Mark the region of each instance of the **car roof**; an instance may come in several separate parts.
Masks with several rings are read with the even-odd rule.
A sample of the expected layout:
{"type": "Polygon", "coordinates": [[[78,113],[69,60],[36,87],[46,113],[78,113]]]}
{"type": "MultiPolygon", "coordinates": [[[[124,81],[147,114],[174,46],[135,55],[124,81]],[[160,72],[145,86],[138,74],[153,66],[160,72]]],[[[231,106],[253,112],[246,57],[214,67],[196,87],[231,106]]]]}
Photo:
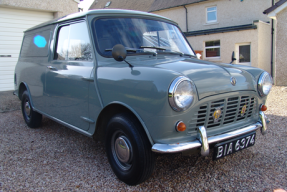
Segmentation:
{"type": "Polygon", "coordinates": [[[117,14],[121,15],[140,16],[147,16],[156,18],[166,20],[175,24],[178,25],[177,23],[168,18],[158,15],[150,13],[139,11],[132,10],[116,9],[93,9],[95,10],[91,10],[83,12],[79,12],[67,15],[60,18],[54,19],[40,24],[26,30],[25,32],[36,29],[42,27],[52,24],[56,24],[57,23],[74,19],[78,18],[82,18],[86,16],[87,15],[92,15],[105,16],[114,15],[114,14],[118,16],[117,14]]]}

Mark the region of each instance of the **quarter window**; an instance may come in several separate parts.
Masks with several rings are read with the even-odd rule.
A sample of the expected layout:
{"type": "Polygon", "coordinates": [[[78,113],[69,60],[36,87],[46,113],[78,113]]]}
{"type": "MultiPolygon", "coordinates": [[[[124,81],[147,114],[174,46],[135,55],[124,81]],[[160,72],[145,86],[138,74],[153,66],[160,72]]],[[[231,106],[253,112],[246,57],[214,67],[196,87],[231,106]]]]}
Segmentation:
{"type": "Polygon", "coordinates": [[[57,50],[56,51],[55,59],[59,60],[80,61],[88,61],[92,60],[92,50],[91,45],[89,39],[88,32],[85,23],[78,23],[76,24],[71,24],[71,25],[60,28],[58,36],[57,50]]]}
{"type": "Polygon", "coordinates": [[[67,55],[68,46],[68,42],[69,30],[70,26],[63,26],[65,27],[61,27],[58,34],[58,39],[56,52],[55,59],[60,60],[68,60],[67,55]]]}
{"type": "Polygon", "coordinates": [[[216,22],[217,22],[217,7],[215,6],[213,7],[209,7],[206,9],[206,13],[207,23],[216,22]]]}
{"type": "Polygon", "coordinates": [[[25,35],[22,47],[21,54],[22,57],[46,57],[48,54],[48,45],[50,38],[50,29],[47,29],[47,30],[39,32],[28,34],[30,35],[25,35]]]}
{"type": "Polygon", "coordinates": [[[214,57],[217,58],[215,57],[220,57],[220,40],[215,40],[217,41],[209,41],[205,42],[205,54],[206,58],[210,58],[214,57]]]}

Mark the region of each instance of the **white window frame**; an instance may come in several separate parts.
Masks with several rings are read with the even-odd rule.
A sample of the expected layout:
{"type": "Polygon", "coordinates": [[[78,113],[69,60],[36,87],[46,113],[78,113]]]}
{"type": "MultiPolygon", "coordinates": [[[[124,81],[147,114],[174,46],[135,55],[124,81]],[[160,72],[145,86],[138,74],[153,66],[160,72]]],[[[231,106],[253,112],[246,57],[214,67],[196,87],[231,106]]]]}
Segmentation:
{"type": "Polygon", "coordinates": [[[210,7],[206,7],[206,23],[213,23],[217,22],[217,10],[217,6],[212,6],[210,7]],[[216,13],[215,16],[216,14],[216,19],[214,20],[212,20],[208,21],[208,13],[212,13],[210,12],[215,12],[216,13]],[[210,8],[216,8],[216,10],[210,11],[207,10],[210,8]]]}
{"type": "Polygon", "coordinates": [[[205,50],[204,57],[207,59],[220,59],[221,53],[221,46],[220,45],[218,46],[212,46],[206,47],[206,42],[215,41],[219,41],[220,43],[220,40],[207,40],[209,41],[204,41],[204,52],[205,50]],[[220,56],[212,57],[206,57],[206,49],[210,49],[211,48],[219,48],[220,50],[220,56]]]}
{"type": "Polygon", "coordinates": [[[236,64],[246,65],[251,66],[251,61],[252,57],[251,52],[251,43],[249,42],[247,43],[239,43],[235,45],[235,52],[236,64]],[[245,45],[250,45],[250,62],[241,62],[240,64],[239,59],[239,46],[243,46],[245,45]]]}

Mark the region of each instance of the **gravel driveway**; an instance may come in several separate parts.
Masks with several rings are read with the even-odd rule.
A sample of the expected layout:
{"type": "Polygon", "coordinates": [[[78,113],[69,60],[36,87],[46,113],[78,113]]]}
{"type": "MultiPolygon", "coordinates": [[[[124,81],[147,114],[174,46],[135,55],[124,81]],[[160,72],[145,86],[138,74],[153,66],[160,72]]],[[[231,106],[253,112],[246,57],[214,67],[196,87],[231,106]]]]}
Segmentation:
{"type": "Polygon", "coordinates": [[[287,189],[287,128],[287,89],[283,87],[273,87],[272,91],[268,98],[268,109],[267,114],[272,122],[268,127],[268,132],[264,137],[258,132],[255,146],[249,148],[217,161],[212,161],[211,155],[207,157],[196,156],[168,155],[157,156],[156,168],[150,179],[137,186],[129,186],[118,180],[113,173],[106,157],[103,144],[94,141],[46,118],[43,119],[43,126],[39,129],[31,129],[26,126],[19,110],[0,114],[0,191],[61,191],[65,190],[78,191],[181,191],[269,191],[279,188],[287,189]]]}

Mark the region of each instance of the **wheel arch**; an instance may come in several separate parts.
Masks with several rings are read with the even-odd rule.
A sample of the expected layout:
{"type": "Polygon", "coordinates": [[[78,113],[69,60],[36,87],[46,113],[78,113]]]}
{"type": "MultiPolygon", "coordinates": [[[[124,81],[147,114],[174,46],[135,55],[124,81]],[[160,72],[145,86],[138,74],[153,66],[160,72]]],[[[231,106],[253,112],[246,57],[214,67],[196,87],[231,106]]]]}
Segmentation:
{"type": "Polygon", "coordinates": [[[124,113],[124,112],[128,113],[138,120],[139,122],[142,126],[151,145],[155,144],[144,122],[138,114],[129,106],[123,103],[119,102],[113,102],[108,105],[102,110],[97,119],[95,131],[93,135],[93,138],[97,140],[103,141],[104,140],[105,128],[110,118],[119,113],[124,113]]]}
{"type": "Polygon", "coordinates": [[[18,92],[18,96],[21,101],[23,92],[27,90],[28,91],[29,99],[30,97],[31,107],[34,108],[34,107],[32,99],[28,85],[24,82],[21,82],[19,86],[18,92]]]}

